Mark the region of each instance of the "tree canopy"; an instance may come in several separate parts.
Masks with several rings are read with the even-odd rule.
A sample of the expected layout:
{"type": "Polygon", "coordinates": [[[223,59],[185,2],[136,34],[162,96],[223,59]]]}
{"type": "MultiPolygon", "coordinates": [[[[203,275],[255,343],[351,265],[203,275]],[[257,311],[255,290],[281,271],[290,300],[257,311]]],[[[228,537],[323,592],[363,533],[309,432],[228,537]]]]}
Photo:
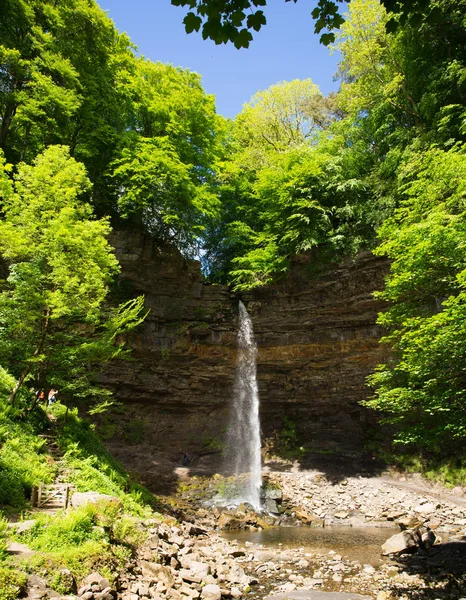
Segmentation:
{"type": "Polygon", "coordinates": [[[118,271],[118,263],[107,240],[110,231],[108,219],[94,219],[91,207],[79,199],[91,186],[84,167],[69,156],[67,147],[51,146],[30,165],[20,165],[12,186],[5,177],[6,166],[3,162],[1,206],[4,216],[0,224],[0,251],[8,266],[9,276],[2,284],[0,295],[0,362],[19,378],[9,398],[13,403],[18,390],[28,379],[38,388],[47,385],[59,386],[64,395],[72,390],[75,395],[97,393],[89,384],[94,367],[122,353],[122,347],[114,343],[117,336],[141,323],[142,298],[113,310],[105,309],[104,304],[111,282],[118,271]]]}
{"type": "MultiPolygon", "coordinates": [[[[52,381],[80,394],[91,387],[93,365],[119,351],[115,333],[138,323],[139,304],[110,308],[107,286],[119,269],[107,241],[110,226],[138,228],[162,244],[175,244],[185,255],[201,257],[209,281],[229,283],[237,292],[280,281],[303,254],[314,271],[366,247],[390,259],[392,267],[381,296],[389,306],[380,318],[391,355],[370,380],[375,392],[367,405],[380,411],[397,427],[397,440],[434,452],[466,440],[464,381],[465,335],[464,199],[466,126],[466,0],[401,1],[353,0],[348,3],[320,0],[312,11],[323,40],[341,53],[338,92],[325,98],[311,79],[280,82],[255,94],[233,121],[215,113],[214,98],[203,91],[200,76],[185,69],[150,61],[141,56],[93,0],[0,0],[0,144],[2,151],[0,250],[3,258],[0,297],[0,358],[19,381],[52,381]]],[[[201,30],[204,37],[245,47],[266,21],[267,0],[173,0],[173,4],[190,7],[184,23],[188,31],[201,30]]]]}
{"type": "MultiPolygon", "coordinates": [[[[183,21],[187,33],[201,30],[203,39],[211,39],[217,44],[232,42],[237,49],[248,48],[253,38],[253,31],[258,32],[267,23],[266,14],[267,0],[170,0],[174,6],[184,6],[190,9],[183,21]]],[[[400,23],[416,26],[425,21],[434,21],[438,12],[430,6],[429,0],[382,0],[382,5],[392,14],[387,24],[388,31],[394,31],[400,23]]],[[[317,0],[311,13],[314,22],[314,34],[320,34],[320,42],[327,45],[335,40],[334,30],[338,30],[344,22],[344,17],[340,12],[340,4],[346,4],[345,0],[317,0]]],[[[287,2],[297,2],[297,0],[283,0],[287,2]]]]}

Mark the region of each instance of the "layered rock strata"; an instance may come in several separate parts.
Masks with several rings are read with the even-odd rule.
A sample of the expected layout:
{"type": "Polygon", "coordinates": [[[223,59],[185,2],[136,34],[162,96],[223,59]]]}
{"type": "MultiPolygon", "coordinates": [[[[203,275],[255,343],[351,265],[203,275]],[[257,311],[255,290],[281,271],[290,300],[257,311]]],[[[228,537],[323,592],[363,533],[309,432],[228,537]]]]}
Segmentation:
{"type": "MultiPolygon", "coordinates": [[[[121,265],[120,296],[143,294],[150,315],[129,341],[133,349],[133,361],[113,363],[102,375],[102,380],[124,405],[125,412],[100,424],[115,450],[127,444],[134,444],[133,457],[136,463],[147,450],[138,454],[138,444],[167,452],[172,459],[187,463],[195,455],[221,451],[228,423],[235,367],[238,298],[225,286],[203,283],[199,262],[185,260],[174,248],[156,246],[152,240],[138,233],[116,232],[112,241],[121,265]]],[[[257,368],[261,402],[261,420],[264,438],[279,436],[287,418],[288,428],[296,429],[296,439],[290,441],[315,450],[359,450],[367,434],[368,413],[358,403],[370,393],[364,379],[383,358],[376,317],[382,306],[371,294],[382,287],[387,266],[385,261],[365,252],[355,260],[349,260],[317,277],[310,278],[310,258],[296,262],[287,281],[242,295],[252,318],[259,351],[257,368]]]]}

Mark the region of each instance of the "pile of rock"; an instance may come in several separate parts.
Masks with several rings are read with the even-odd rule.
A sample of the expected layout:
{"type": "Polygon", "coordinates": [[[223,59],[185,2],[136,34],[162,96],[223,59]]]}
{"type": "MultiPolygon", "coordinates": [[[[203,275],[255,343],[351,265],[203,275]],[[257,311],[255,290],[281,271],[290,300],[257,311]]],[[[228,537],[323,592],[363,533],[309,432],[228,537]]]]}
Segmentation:
{"type": "Polygon", "coordinates": [[[396,523],[405,528],[424,525],[431,529],[438,528],[445,531],[460,531],[466,529],[466,499],[463,491],[459,488],[450,492],[444,489],[438,492],[426,490],[399,486],[388,478],[351,477],[335,482],[328,480],[324,475],[313,472],[302,473],[275,473],[269,477],[283,490],[284,504],[303,523],[315,526],[341,525],[362,526],[387,526],[396,523]]]}
{"type": "Polygon", "coordinates": [[[78,597],[82,600],[115,600],[117,593],[116,589],[111,586],[109,580],[101,575],[97,572],[93,572],[83,580],[82,584],[77,593],[78,597]]]}
{"type": "Polygon", "coordinates": [[[247,575],[236,559],[244,555],[243,551],[235,550],[224,540],[211,532],[207,537],[207,531],[190,523],[185,522],[178,526],[169,526],[165,524],[153,524],[149,529],[149,539],[139,551],[138,559],[130,572],[120,579],[118,590],[121,600],[142,600],[166,598],[170,600],[219,600],[223,598],[240,598],[257,581],[247,575]]]}
{"type": "Polygon", "coordinates": [[[277,519],[265,512],[258,512],[250,505],[246,503],[242,503],[237,508],[227,509],[217,509],[218,516],[217,527],[221,530],[247,530],[252,531],[261,529],[265,529],[276,524],[277,519]]]}

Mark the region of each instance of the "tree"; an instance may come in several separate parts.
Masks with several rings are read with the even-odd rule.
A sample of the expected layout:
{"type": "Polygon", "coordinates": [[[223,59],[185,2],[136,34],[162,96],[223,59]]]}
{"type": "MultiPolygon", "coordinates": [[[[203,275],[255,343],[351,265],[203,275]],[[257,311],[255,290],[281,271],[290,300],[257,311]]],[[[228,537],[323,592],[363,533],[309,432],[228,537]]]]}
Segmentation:
{"type": "Polygon", "coordinates": [[[9,268],[8,278],[2,282],[0,297],[0,361],[18,378],[10,396],[10,402],[14,403],[18,390],[30,378],[38,385],[50,384],[59,385],[63,393],[72,390],[78,395],[92,394],[89,384],[93,367],[121,354],[124,348],[116,343],[117,336],[141,323],[142,298],[112,310],[105,308],[108,286],[118,271],[118,263],[107,240],[110,229],[107,219],[94,220],[91,207],[79,198],[91,187],[83,165],[70,158],[68,148],[61,146],[52,146],[36,159],[33,165],[20,165],[12,186],[4,174],[1,189],[4,220],[0,222],[0,251],[9,268]]]}
{"type": "Polygon", "coordinates": [[[371,201],[373,197],[363,179],[363,162],[348,160],[341,132],[334,132],[331,126],[339,118],[332,98],[324,98],[310,79],[279,83],[256,94],[237,117],[231,128],[227,159],[221,166],[219,191],[222,202],[222,211],[219,221],[208,233],[205,259],[212,275],[222,281],[230,281],[238,289],[248,289],[271,282],[287,271],[293,256],[316,248],[335,257],[354,252],[373,237],[371,201]]]}
{"type": "Polygon", "coordinates": [[[139,59],[135,63],[134,75],[129,84],[131,96],[127,131],[120,137],[118,149],[107,173],[109,186],[113,191],[119,215],[155,236],[159,241],[175,243],[180,249],[187,251],[194,246],[206,219],[217,213],[218,201],[210,189],[213,178],[213,167],[217,152],[217,131],[219,118],[215,113],[214,98],[204,92],[198,75],[185,69],[139,59]]]}
{"type": "Polygon", "coordinates": [[[353,123],[359,126],[353,130],[367,137],[367,142],[382,159],[390,152],[405,148],[415,138],[421,138],[428,147],[433,141],[444,142],[450,139],[464,139],[464,109],[466,61],[466,36],[463,21],[466,2],[454,3],[450,0],[435,1],[430,4],[436,8],[436,23],[424,22],[415,29],[409,22],[394,33],[387,33],[386,26],[390,17],[377,0],[352,0],[348,14],[334,45],[343,55],[339,70],[342,83],[338,96],[338,105],[353,123]]]}
{"type": "MultiPolygon", "coordinates": [[[[217,44],[231,42],[239,49],[248,47],[253,38],[251,30],[258,32],[266,23],[266,16],[262,8],[267,6],[267,0],[170,0],[174,6],[187,6],[191,9],[183,20],[187,34],[202,29],[203,39],[211,39],[217,44]]],[[[435,20],[437,12],[430,7],[429,0],[382,0],[382,4],[392,15],[387,28],[392,31],[396,29],[399,23],[410,23],[416,26],[424,21],[435,20]]],[[[314,31],[317,35],[325,28],[328,32],[321,34],[320,41],[326,45],[334,41],[335,37],[333,30],[338,29],[345,21],[339,11],[340,5],[345,0],[318,0],[311,14],[315,22],[314,31]]],[[[284,0],[288,2],[298,0],[284,0]]]]}
{"type": "Polygon", "coordinates": [[[380,231],[381,244],[376,251],[391,258],[392,264],[385,290],[377,295],[388,302],[388,310],[379,316],[379,323],[388,330],[383,340],[393,349],[390,361],[378,367],[370,382],[376,389],[375,396],[365,404],[382,412],[388,422],[397,424],[396,442],[415,445],[418,449],[445,454],[455,450],[466,438],[466,377],[464,367],[466,359],[466,211],[464,199],[466,192],[466,154],[464,145],[447,151],[433,148],[426,152],[413,154],[400,171],[398,179],[399,207],[392,218],[387,220],[380,231]]]}

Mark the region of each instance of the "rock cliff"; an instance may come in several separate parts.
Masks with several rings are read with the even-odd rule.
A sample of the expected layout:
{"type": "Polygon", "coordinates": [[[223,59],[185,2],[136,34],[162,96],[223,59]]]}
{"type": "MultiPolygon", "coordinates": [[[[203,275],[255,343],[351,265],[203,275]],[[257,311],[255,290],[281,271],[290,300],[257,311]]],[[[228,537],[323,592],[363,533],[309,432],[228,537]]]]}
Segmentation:
{"type": "MultiPolygon", "coordinates": [[[[225,286],[205,284],[202,280],[199,263],[185,260],[174,248],[158,248],[152,240],[138,233],[116,232],[112,240],[122,267],[120,288],[130,293],[144,293],[150,313],[144,325],[132,337],[133,361],[113,363],[101,376],[124,406],[123,414],[106,417],[106,422],[99,424],[115,452],[129,444],[166,452],[175,461],[186,452],[189,456],[221,450],[227,426],[234,374],[238,298],[225,286]]],[[[357,403],[369,394],[364,379],[383,357],[378,341],[381,332],[375,322],[382,303],[373,299],[372,292],[382,287],[387,262],[364,252],[355,261],[348,260],[318,277],[309,280],[307,260],[297,263],[285,282],[242,295],[253,321],[258,347],[258,377],[261,401],[261,419],[264,438],[278,436],[286,418],[296,429],[297,443],[316,450],[358,450],[364,442],[369,414],[357,403]]]]}

